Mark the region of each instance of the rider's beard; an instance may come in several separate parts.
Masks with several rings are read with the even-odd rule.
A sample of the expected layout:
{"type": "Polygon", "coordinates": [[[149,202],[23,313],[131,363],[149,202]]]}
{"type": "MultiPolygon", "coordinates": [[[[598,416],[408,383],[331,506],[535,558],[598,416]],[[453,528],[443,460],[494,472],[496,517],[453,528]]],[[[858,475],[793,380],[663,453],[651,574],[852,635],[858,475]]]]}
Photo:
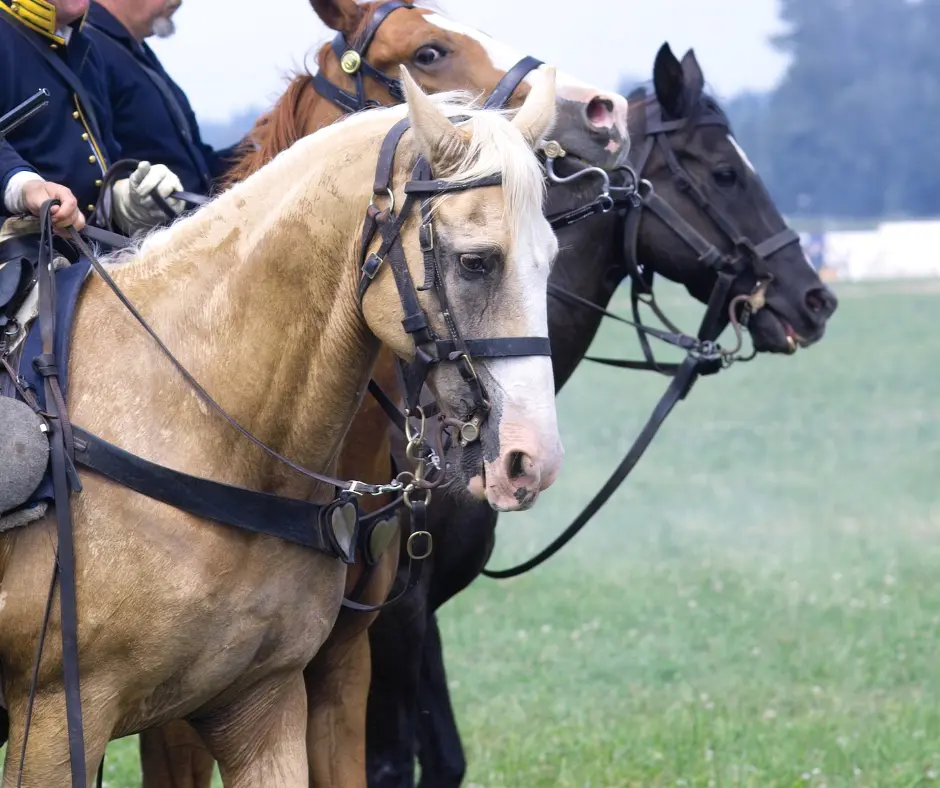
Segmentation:
{"type": "Polygon", "coordinates": [[[171,36],[175,33],[175,25],[171,18],[164,16],[160,16],[155,19],[153,23],[153,34],[158,38],[167,38],[171,36]]]}

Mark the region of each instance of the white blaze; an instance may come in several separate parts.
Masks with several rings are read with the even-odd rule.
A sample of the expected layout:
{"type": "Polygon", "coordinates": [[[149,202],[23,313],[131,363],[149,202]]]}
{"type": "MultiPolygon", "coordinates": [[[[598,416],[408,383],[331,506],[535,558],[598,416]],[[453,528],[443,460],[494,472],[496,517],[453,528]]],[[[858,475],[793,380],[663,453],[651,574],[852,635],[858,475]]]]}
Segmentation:
{"type": "Polygon", "coordinates": [[[756,174],[756,169],[745,152],[730,133],[727,137],[729,141],[736,151],[741,159],[750,170],[752,173],[756,174]]]}

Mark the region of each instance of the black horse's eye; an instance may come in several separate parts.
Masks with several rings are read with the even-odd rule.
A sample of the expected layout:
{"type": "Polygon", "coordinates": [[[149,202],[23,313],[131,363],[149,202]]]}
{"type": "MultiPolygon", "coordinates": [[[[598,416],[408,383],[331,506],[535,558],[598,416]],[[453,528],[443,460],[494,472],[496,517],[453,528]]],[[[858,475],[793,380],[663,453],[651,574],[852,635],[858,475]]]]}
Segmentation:
{"type": "Polygon", "coordinates": [[[476,253],[466,253],[460,255],[458,259],[461,268],[464,273],[473,276],[482,276],[490,272],[494,266],[494,259],[492,255],[476,253]]]}
{"type": "Polygon", "coordinates": [[[414,54],[413,59],[416,64],[422,66],[429,66],[437,62],[445,57],[447,53],[440,47],[435,45],[426,45],[418,49],[414,54]]]}
{"type": "Polygon", "coordinates": [[[732,167],[722,167],[713,171],[713,179],[719,187],[728,188],[733,187],[737,182],[737,173],[732,167]]]}

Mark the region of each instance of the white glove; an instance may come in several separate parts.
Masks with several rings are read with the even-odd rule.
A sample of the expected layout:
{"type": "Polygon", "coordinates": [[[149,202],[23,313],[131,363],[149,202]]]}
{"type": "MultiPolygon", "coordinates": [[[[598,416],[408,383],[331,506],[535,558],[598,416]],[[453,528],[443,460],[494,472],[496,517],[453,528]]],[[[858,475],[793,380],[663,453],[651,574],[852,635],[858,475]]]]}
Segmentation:
{"type": "Polygon", "coordinates": [[[154,191],[167,202],[177,215],[185,208],[185,201],[168,198],[171,193],[182,190],[182,185],[178,177],[163,164],[152,165],[144,160],[130,176],[115,183],[112,192],[113,196],[112,210],[115,221],[128,235],[147,230],[167,220],[167,215],[154,201],[150,195],[154,191]]]}

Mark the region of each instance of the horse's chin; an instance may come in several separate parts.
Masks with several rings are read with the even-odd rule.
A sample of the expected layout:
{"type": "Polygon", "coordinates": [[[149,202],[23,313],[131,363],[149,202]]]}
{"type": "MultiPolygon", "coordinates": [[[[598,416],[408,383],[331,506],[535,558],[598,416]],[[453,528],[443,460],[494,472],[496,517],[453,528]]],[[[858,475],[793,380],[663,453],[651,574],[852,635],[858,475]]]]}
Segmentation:
{"type": "Polygon", "coordinates": [[[795,331],[790,323],[771,307],[766,306],[751,317],[748,326],[755,350],[759,352],[793,355],[800,348],[808,347],[813,342],[804,338],[795,331]]]}

